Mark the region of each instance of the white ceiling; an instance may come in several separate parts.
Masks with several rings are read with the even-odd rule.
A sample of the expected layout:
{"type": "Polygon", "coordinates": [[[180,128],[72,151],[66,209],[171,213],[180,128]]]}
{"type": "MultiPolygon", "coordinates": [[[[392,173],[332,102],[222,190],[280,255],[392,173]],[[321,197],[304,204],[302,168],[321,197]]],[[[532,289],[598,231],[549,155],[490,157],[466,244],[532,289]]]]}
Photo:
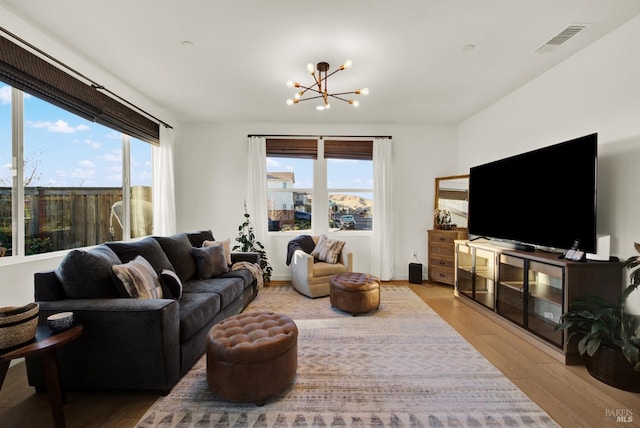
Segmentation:
{"type": "Polygon", "coordinates": [[[640,13],[640,0],[329,0],[319,1],[289,0],[58,0],[0,0],[2,5],[175,114],[179,121],[251,121],[328,123],[457,124],[582,49],[640,13]],[[349,58],[354,66],[328,80],[334,91],[348,91],[362,87],[370,87],[370,95],[362,98],[358,109],[336,100],[329,111],[317,112],[312,101],[288,107],[284,101],[294,93],[284,84],[288,78],[307,85],[312,81],[306,70],[306,63],[329,62],[332,70],[349,58]],[[585,23],[592,25],[553,51],[542,55],[534,51],[570,24],[585,23]],[[475,45],[475,50],[464,50],[466,45],[475,45]],[[186,39],[194,45],[182,46],[186,39]]]}

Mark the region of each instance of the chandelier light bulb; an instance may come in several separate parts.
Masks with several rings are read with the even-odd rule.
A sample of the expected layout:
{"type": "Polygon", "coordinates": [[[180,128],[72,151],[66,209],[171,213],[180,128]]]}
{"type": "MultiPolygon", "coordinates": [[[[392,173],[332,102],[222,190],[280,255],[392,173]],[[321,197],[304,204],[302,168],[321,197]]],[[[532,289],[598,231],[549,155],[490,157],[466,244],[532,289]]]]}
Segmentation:
{"type": "Polygon", "coordinates": [[[331,104],[327,102],[326,102],[324,107],[326,108],[324,109],[329,109],[331,108],[331,104]]]}
{"type": "Polygon", "coordinates": [[[287,80],[286,83],[287,87],[291,88],[294,87],[294,82],[291,80],[287,80]]]}
{"type": "Polygon", "coordinates": [[[352,61],[350,60],[346,60],[343,66],[345,67],[343,68],[351,68],[352,66],[352,61]]]}
{"type": "Polygon", "coordinates": [[[369,94],[369,88],[364,88],[358,91],[356,92],[358,93],[365,96],[369,94]]]}
{"type": "Polygon", "coordinates": [[[288,104],[289,106],[294,104],[294,100],[292,99],[287,99],[286,102],[287,106],[288,104]]]}
{"type": "Polygon", "coordinates": [[[296,99],[296,100],[300,99],[303,94],[302,92],[298,92],[294,95],[294,99],[296,99]]]}
{"type": "Polygon", "coordinates": [[[316,106],[316,110],[321,111],[325,110],[325,106],[321,105],[317,105],[319,106],[316,106]]]}
{"type": "Polygon", "coordinates": [[[307,71],[312,74],[314,73],[314,67],[312,63],[308,63],[307,66],[307,71]]]}

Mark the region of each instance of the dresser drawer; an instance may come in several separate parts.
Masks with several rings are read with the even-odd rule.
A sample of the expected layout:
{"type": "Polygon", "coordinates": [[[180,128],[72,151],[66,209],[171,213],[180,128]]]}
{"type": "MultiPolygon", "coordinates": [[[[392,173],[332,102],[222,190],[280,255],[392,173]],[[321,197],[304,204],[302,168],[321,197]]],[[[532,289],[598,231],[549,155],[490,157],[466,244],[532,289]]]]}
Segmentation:
{"type": "Polygon", "coordinates": [[[452,271],[455,267],[455,260],[449,257],[448,258],[438,257],[434,255],[430,258],[429,262],[429,266],[435,268],[448,269],[452,269],[452,271]]]}
{"type": "Polygon", "coordinates": [[[448,245],[432,244],[430,247],[430,256],[444,256],[453,257],[455,249],[454,245],[448,245]]]}
{"type": "Polygon", "coordinates": [[[434,230],[430,232],[430,239],[432,244],[448,244],[452,246],[454,245],[454,241],[459,238],[457,238],[458,234],[456,232],[448,231],[444,231],[434,230]]]}
{"type": "Polygon", "coordinates": [[[455,280],[454,269],[446,269],[435,267],[429,267],[429,276],[431,281],[449,284],[449,285],[453,285],[455,280]]]}

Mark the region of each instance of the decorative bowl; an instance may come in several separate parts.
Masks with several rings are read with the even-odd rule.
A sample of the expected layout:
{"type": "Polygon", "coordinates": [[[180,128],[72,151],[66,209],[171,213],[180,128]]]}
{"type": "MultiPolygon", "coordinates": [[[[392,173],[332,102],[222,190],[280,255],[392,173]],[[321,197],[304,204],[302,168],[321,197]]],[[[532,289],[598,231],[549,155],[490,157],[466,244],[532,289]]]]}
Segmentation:
{"type": "Polygon", "coordinates": [[[73,312],[61,312],[63,313],[58,313],[51,315],[47,318],[47,323],[49,327],[52,331],[57,332],[62,331],[67,329],[72,326],[73,320],[73,312]]]}

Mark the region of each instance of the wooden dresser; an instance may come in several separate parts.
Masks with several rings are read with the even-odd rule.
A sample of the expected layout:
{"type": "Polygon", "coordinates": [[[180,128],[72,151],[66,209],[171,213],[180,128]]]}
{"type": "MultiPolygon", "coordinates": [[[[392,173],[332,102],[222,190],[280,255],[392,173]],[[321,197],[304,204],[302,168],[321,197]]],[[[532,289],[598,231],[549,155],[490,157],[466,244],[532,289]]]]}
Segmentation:
{"type": "Polygon", "coordinates": [[[427,231],[428,237],[428,268],[429,280],[447,284],[454,286],[455,282],[455,249],[454,240],[464,240],[468,238],[468,233],[467,229],[459,228],[461,229],[447,230],[433,229],[427,231]]]}

